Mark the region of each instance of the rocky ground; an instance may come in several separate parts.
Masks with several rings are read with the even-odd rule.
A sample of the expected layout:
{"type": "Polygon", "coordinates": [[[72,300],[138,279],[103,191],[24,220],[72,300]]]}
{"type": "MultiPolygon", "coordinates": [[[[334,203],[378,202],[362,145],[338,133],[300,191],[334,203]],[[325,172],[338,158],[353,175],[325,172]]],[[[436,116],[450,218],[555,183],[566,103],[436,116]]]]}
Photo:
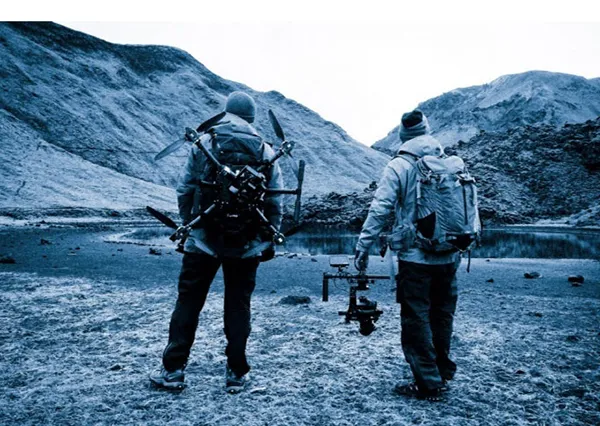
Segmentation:
{"type": "MultiPolygon", "coordinates": [[[[180,395],[156,391],[148,386],[147,373],[158,365],[166,337],[168,318],[174,302],[180,257],[170,249],[159,248],[160,255],[150,254],[148,245],[105,243],[122,229],[99,225],[96,229],[48,228],[4,228],[0,230],[0,254],[11,256],[16,263],[1,263],[0,362],[0,424],[110,424],[253,425],[276,424],[301,425],[482,425],[597,425],[600,421],[600,280],[600,263],[589,260],[474,259],[470,275],[461,267],[459,274],[459,302],[452,352],[460,368],[447,403],[435,404],[401,398],[390,392],[394,384],[411,376],[402,358],[399,341],[399,310],[390,283],[377,283],[369,293],[385,311],[374,334],[367,338],[359,335],[355,324],[345,325],[336,312],[345,308],[347,287],[340,283],[332,287],[331,301],[320,302],[321,273],[330,269],[325,256],[287,254],[261,266],[253,304],[253,332],[248,351],[253,367],[253,383],[248,392],[233,397],[223,392],[222,275],[218,274],[204,311],[187,374],[189,385],[180,395]],[[309,304],[280,304],[281,299],[291,295],[311,297],[309,304]],[[586,277],[582,286],[573,286],[566,278],[575,273],[586,277]],[[524,272],[540,272],[540,279],[524,279],[524,272]]],[[[387,264],[373,257],[370,272],[387,273],[387,264]]]]}

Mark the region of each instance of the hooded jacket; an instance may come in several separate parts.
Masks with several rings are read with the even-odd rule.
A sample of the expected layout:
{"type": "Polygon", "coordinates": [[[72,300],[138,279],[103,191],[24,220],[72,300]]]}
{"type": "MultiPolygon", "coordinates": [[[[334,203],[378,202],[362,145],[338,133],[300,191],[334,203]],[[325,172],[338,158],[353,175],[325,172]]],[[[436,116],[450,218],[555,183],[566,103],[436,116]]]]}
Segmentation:
{"type": "MultiPolygon", "coordinates": [[[[202,151],[194,144],[189,154],[187,162],[182,172],[176,189],[180,216],[184,223],[191,221],[200,210],[203,205],[210,204],[213,200],[202,200],[203,194],[199,184],[201,180],[210,181],[210,174],[213,167],[202,151]]],[[[208,254],[215,257],[241,257],[245,254],[264,242],[257,238],[248,242],[241,247],[231,247],[219,237],[209,232],[202,227],[192,229],[184,246],[184,252],[201,253],[208,254]]],[[[267,144],[262,141],[253,126],[243,119],[233,114],[228,113],[215,127],[220,125],[231,127],[242,137],[246,137],[251,141],[246,149],[250,149],[250,143],[258,144],[262,153],[262,160],[270,160],[275,154],[274,150],[267,144]]],[[[282,199],[281,195],[268,194],[265,198],[263,213],[275,228],[280,229],[283,214],[282,199]]],[[[268,189],[283,189],[283,182],[280,167],[275,162],[266,174],[268,189]]],[[[206,140],[203,145],[212,152],[214,148],[210,140],[206,140]]],[[[262,250],[254,254],[258,257],[262,250]]]]}
{"type": "MultiPolygon", "coordinates": [[[[384,170],[359,238],[356,249],[362,251],[368,251],[382,230],[391,213],[395,214],[392,234],[401,234],[403,230],[412,229],[416,220],[416,203],[417,171],[412,162],[400,154],[405,153],[419,158],[428,155],[441,156],[444,150],[438,140],[429,135],[422,135],[405,142],[399,149],[399,155],[393,158],[387,165],[384,170]]],[[[447,264],[455,262],[459,258],[459,253],[430,253],[413,246],[398,252],[398,258],[404,261],[423,264],[447,264]]]]}

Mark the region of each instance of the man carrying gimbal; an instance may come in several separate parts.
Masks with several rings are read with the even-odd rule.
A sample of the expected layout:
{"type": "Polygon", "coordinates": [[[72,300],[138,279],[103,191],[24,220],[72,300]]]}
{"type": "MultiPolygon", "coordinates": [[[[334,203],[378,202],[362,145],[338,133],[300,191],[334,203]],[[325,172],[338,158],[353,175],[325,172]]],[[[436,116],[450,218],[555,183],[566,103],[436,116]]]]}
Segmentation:
{"type": "MultiPolygon", "coordinates": [[[[268,260],[274,256],[274,247],[250,256],[259,245],[264,243],[255,211],[244,210],[244,206],[238,206],[236,211],[225,210],[202,219],[200,225],[192,229],[185,243],[183,261],[178,283],[178,298],[170,322],[168,344],[163,353],[163,368],[149,378],[158,387],[181,390],[184,386],[184,372],[195,336],[199,315],[205,303],[210,286],[220,266],[224,269],[224,328],[227,341],[226,392],[233,393],[241,391],[246,385],[250,368],[246,358],[246,345],[251,329],[250,299],[254,289],[257,269],[260,261],[268,260]]],[[[275,156],[272,148],[264,142],[251,124],[255,119],[256,106],[254,100],[244,92],[233,92],[227,99],[224,117],[211,128],[212,139],[202,142],[219,162],[230,170],[238,170],[247,165],[257,168],[275,156]]],[[[189,222],[200,212],[206,211],[215,201],[219,204],[219,189],[204,183],[218,180],[217,171],[201,150],[194,144],[177,188],[179,211],[184,224],[189,222]]],[[[281,195],[266,194],[262,212],[275,229],[279,229],[282,218],[281,195]]],[[[279,167],[275,162],[265,171],[266,187],[272,189],[282,189],[282,179],[279,167]]]]}
{"type": "Polygon", "coordinates": [[[416,110],[403,115],[399,133],[402,144],[397,155],[388,164],[384,170],[356,247],[355,265],[360,271],[368,267],[368,253],[391,213],[395,214],[394,227],[389,239],[391,249],[397,251],[399,268],[397,279],[397,300],[401,305],[401,339],[403,351],[415,379],[415,383],[397,384],[395,391],[400,394],[430,400],[439,400],[448,388],[446,381],[452,379],[456,370],[456,365],[449,357],[453,318],[457,300],[456,272],[460,262],[460,255],[456,250],[445,252],[430,252],[415,244],[415,236],[417,205],[417,161],[424,156],[442,157],[444,153],[441,144],[431,136],[427,119],[421,111],[416,110]]]}

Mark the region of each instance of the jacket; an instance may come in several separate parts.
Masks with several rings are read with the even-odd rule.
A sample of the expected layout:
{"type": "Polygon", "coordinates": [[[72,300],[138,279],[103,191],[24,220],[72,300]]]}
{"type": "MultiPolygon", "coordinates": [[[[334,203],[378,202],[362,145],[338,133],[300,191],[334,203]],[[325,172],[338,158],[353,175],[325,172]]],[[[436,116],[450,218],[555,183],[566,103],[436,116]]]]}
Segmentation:
{"type": "MultiPolygon", "coordinates": [[[[212,202],[212,200],[202,200],[203,193],[199,184],[201,180],[211,180],[209,175],[213,167],[198,146],[193,145],[190,151],[187,162],[182,172],[176,189],[180,216],[184,223],[191,221],[200,210],[203,204],[212,202]]],[[[184,252],[203,253],[216,257],[241,257],[264,242],[258,237],[250,241],[245,242],[242,246],[232,245],[213,232],[208,232],[201,223],[200,227],[192,229],[184,246],[184,252]]],[[[260,139],[254,127],[241,118],[233,114],[227,114],[221,121],[226,125],[235,125],[236,130],[255,137],[262,151],[262,160],[270,160],[275,154],[274,150],[260,139]]],[[[276,229],[280,229],[283,215],[282,195],[266,194],[263,213],[276,229]]],[[[267,187],[271,189],[283,189],[282,175],[279,165],[275,162],[266,173],[267,187]]],[[[204,141],[204,146],[214,152],[214,148],[210,140],[204,141]]],[[[259,256],[261,251],[253,255],[259,256]]],[[[219,126],[218,122],[215,126],[219,126]]]]}
{"type": "MultiPolygon", "coordinates": [[[[398,155],[389,162],[385,168],[369,210],[368,216],[363,225],[356,249],[362,251],[368,251],[382,230],[390,214],[394,214],[394,221],[392,234],[400,234],[404,230],[413,228],[416,221],[416,201],[417,171],[411,162],[402,155],[398,155]]],[[[404,250],[398,252],[398,258],[404,261],[423,264],[447,264],[456,262],[461,254],[458,253],[430,253],[412,245],[404,250]]],[[[422,135],[406,142],[399,148],[399,154],[407,153],[419,157],[426,155],[443,155],[443,149],[440,143],[433,137],[429,135],[422,135]]]]}

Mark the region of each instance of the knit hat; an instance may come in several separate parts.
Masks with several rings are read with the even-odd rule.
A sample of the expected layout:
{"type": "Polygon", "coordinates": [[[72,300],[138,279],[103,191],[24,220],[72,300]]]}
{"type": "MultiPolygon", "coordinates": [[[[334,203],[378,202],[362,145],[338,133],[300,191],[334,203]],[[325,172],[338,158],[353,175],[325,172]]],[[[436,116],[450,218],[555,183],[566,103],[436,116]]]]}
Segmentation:
{"type": "Polygon", "coordinates": [[[227,99],[226,104],[225,111],[236,115],[242,118],[248,122],[253,123],[255,118],[256,108],[256,104],[252,97],[243,92],[239,91],[235,91],[230,94],[227,99]]]}
{"type": "Polygon", "coordinates": [[[430,129],[428,121],[425,115],[420,110],[416,109],[414,111],[405,113],[402,117],[399,132],[399,136],[402,142],[405,142],[420,135],[430,134],[430,129]]]}

